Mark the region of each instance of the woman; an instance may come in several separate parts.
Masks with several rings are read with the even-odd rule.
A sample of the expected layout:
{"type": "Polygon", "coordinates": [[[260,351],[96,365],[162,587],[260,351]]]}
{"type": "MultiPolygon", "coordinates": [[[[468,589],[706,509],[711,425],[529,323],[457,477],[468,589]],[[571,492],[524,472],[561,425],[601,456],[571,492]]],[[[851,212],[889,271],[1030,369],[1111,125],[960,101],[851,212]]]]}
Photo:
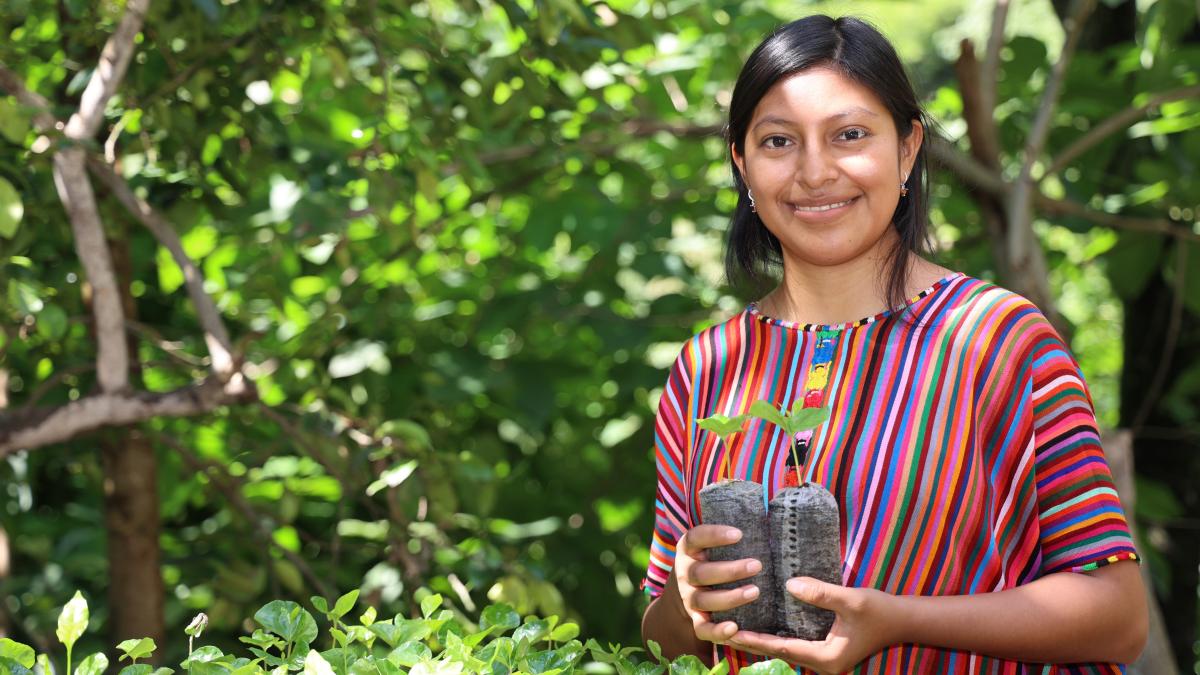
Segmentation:
{"type": "Polygon", "coordinates": [[[779,28],[750,55],[735,86],[727,129],[733,172],[741,197],[732,221],[726,263],[730,279],[760,282],[781,269],[779,285],[746,310],[686,342],[668,378],[656,421],[658,480],[656,527],[645,588],[654,599],[643,616],[643,638],[660,643],[666,656],[688,653],[729,660],[734,671],[751,661],[774,656],[815,672],[918,673],[1119,672],[1142,651],[1147,629],[1147,612],[1132,541],[1103,456],[1089,395],[1077,365],[1048,321],[1028,300],[990,284],[940,267],[921,257],[927,237],[926,119],[891,44],[859,19],[811,16],[779,28]],[[749,603],[763,591],[749,584],[726,591],[709,586],[748,579],[760,569],[759,561],[706,562],[705,550],[737,541],[735,528],[699,524],[698,489],[716,480],[727,453],[734,477],[762,482],[770,495],[788,483],[813,480],[830,489],[841,506],[842,586],[801,578],[786,580],[787,593],[836,613],[834,627],[822,643],[740,631],[732,622],[713,624],[709,613],[749,603]],[[758,421],[726,445],[694,424],[710,414],[740,415],[756,399],[830,407],[830,421],[791,440],[758,421]],[[792,443],[803,457],[800,467],[787,466],[792,443]]]}

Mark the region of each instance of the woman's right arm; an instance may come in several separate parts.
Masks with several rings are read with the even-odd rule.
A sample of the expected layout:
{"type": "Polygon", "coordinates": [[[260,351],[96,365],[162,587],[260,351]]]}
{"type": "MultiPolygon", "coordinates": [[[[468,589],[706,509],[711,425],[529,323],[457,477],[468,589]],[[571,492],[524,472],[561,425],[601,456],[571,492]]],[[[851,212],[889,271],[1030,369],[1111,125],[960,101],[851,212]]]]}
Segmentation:
{"type": "Polygon", "coordinates": [[[711,666],[713,643],[722,643],[738,631],[734,622],[711,623],[710,612],[730,609],[748,603],[758,596],[760,590],[752,585],[723,590],[709,590],[707,586],[750,578],[761,570],[761,562],[751,559],[723,562],[708,562],[706,552],[708,548],[733,544],[741,538],[741,532],[735,528],[716,525],[700,525],[687,531],[677,543],[674,566],[661,595],[649,605],[642,619],[642,636],[644,641],[653,640],[659,644],[665,660],[692,653],[711,666]]]}

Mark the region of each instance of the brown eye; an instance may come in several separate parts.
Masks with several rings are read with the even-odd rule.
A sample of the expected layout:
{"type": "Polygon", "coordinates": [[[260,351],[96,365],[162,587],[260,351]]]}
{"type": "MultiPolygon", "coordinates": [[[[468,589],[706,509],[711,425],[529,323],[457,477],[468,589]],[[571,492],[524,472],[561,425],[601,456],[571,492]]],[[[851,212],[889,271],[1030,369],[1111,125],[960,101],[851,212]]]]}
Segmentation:
{"type": "Polygon", "coordinates": [[[787,138],[780,136],[770,136],[764,139],[763,145],[768,148],[773,148],[778,149],[786,146],[787,138]],[[775,142],[779,140],[779,144],[775,142]]]}
{"type": "Polygon", "coordinates": [[[858,128],[852,128],[842,132],[840,135],[848,140],[860,140],[864,138],[868,135],[865,130],[858,128]]]}

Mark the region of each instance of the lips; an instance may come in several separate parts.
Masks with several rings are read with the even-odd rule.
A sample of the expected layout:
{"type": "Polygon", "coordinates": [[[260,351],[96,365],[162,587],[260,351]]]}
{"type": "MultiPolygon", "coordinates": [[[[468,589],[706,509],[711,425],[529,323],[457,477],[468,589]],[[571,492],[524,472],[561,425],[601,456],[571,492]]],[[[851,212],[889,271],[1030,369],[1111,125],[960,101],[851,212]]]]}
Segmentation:
{"type": "Polygon", "coordinates": [[[807,214],[828,212],[846,206],[857,200],[857,196],[839,200],[830,200],[815,204],[808,204],[788,203],[794,212],[807,214]]]}

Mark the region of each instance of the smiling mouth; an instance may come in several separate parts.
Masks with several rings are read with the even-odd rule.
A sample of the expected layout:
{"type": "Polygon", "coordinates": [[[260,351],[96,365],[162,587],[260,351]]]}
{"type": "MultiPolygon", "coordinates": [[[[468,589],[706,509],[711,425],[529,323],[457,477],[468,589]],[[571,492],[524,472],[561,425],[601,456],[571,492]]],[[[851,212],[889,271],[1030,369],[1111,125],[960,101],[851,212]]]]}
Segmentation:
{"type": "Polygon", "coordinates": [[[828,211],[843,207],[855,201],[859,197],[854,197],[850,199],[818,206],[802,206],[795,204],[790,204],[791,208],[796,212],[811,213],[815,213],[828,211]]]}

